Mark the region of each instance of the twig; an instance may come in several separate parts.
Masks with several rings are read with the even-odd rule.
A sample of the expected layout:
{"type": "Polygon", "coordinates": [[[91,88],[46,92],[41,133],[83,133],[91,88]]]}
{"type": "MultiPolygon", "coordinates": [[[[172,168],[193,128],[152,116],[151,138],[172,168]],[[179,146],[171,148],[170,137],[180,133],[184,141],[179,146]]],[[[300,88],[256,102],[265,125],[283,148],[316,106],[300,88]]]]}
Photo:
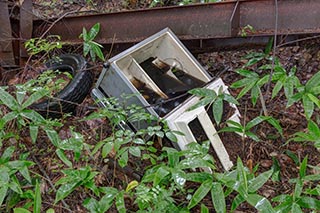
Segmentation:
{"type": "Polygon", "coordinates": [[[75,13],[79,11],[79,9],[77,10],[75,10],[67,12],[54,21],[46,31],[41,35],[39,39],[42,39],[52,28],[55,24],[68,15],[75,13]]]}
{"type": "Polygon", "coordinates": [[[320,35],[315,35],[317,36],[313,36],[304,38],[298,39],[291,41],[290,41],[277,45],[278,48],[291,44],[298,42],[310,40],[318,38],[320,38],[320,35]]]}
{"type": "Polygon", "coordinates": [[[116,35],[115,33],[112,40],[112,43],[108,54],[106,55],[105,60],[107,60],[111,55],[115,41],[116,35]]]}

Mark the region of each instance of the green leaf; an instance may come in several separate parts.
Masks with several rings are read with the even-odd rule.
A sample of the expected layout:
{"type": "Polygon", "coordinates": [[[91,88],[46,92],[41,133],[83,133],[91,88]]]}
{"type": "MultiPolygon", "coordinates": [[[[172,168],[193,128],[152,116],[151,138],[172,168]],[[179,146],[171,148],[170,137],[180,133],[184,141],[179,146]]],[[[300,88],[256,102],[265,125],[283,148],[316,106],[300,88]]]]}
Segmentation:
{"type": "Polygon", "coordinates": [[[22,116],[25,117],[34,122],[43,123],[45,120],[39,113],[33,110],[24,109],[21,113],[22,116]]]}
{"type": "Polygon", "coordinates": [[[202,99],[192,106],[187,109],[187,111],[191,111],[200,107],[205,106],[209,104],[213,101],[215,100],[209,97],[206,97],[202,99]]]}
{"type": "Polygon", "coordinates": [[[41,197],[40,185],[38,181],[36,183],[35,192],[34,205],[33,212],[36,213],[40,213],[41,211],[42,200],[41,197]]]}
{"type": "Polygon", "coordinates": [[[259,142],[260,140],[258,136],[253,133],[249,131],[246,131],[245,134],[246,136],[254,140],[254,141],[259,142]]]}
{"type": "Polygon", "coordinates": [[[59,149],[58,150],[57,148],[56,153],[60,159],[61,161],[62,159],[63,163],[65,163],[68,167],[72,167],[72,162],[68,159],[63,150],[59,149]]]}
{"type": "Polygon", "coordinates": [[[320,210],[320,201],[317,199],[310,197],[309,197],[303,196],[305,197],[300,197],[300,198],[297,202],[299,205],[300,206],[304,208],[307,208],[316,210],[320,210]]]}
{"type": "Polygon", "coordinates": [[[218,98],[213,102],[212,107],[212,109],[215,121],[217,124],[217,125],[221,122],[223,111],[223,100],[219,98],[218,98]]]}
{"type": "Polygon", "coordinates": [[[277,81],[277,82],[274,87],[272,91],[272,99],[277,96],[277,95],[280,91],[282,89],[283,85],[281,81],[277,81]]]}
{"type": "MultiPolygon", "coordinates": [[[[31,164],[28,165],[27,163],[27,165],[22,167],[22,168],[19,169],[20,174],[30,183],[31,183],[31,179],[28,168],[26,167],[30,165],[31,164]]],[[[32,164],[33,166],[33,163],[32,164]]]]}
{"type": "Polygon", "coordinates": [[[313,113],[314,109],[314,103],[310,100],[308,96],[304,95],[303,97],[302,95],[302,103],[304,108],[305,114],[308,120],[309,119],[310,119],[313,113]]]}
{"type": "Polygon", "coordinates": [[[88,40],[93,40],[98,34],[100,30],[100,23],[96,23],[91,29],[90,28],[88,40]]]}
{"type": "Polygon", "coordinates": [[[189,157],[191,158],[187,158],[179,162],[178,168],[183,169],[189,169],[204,168],[208,167],[211,168],[214,166],[205,160],[193,157],[189,157]]]}
{"type": "Polygon", "coordinates": [[[273,118],[274,117],[267,116],[266,119],[267,122],[277,129],[278,132],[282,135],[283,135],[283,131],[279,121],[273,118]]]}
{"type": "Polygon", "coordinates": [[[16,178],[12,178],[12,180],[8,185],[10,189],[19,194],[22,194],[23,193],[20,185],[18,180],[16,178]]]}
{"type": "Polygon", "coordinates": [[[255,207],[259,212],[264,213],[273,213],[275,212],[270,203],[266,198],[256,194],[249,194],[246,200],[249,204],[255,207]]]}
{"type": "Polygon", "coordinates": [[[252,180],[251,179],[248,187],[248,191],[252,193],[254,193],[264,185],[268,180],[271,176],[273,172],[273,170],[268,170],[270,171],[267,171],[258,175],[257,177],[252,180]]]}
{"type": "Polygon", "coordinates": [[[212,185],[211,192],[211,196],[214,208],[217,213],[225,213],[226,211],[226,206],[224,194],[221,183],[215,182],[212,185]]]}
{"type": "Polygon", "coordinates": [[[31,125],[29,127],[30,134],[32,141],[32,143],[35,143],[37,139],[39,126],[31,125]]]}
{"type": "Polygon", "coordinates": [[[268,82],[270,78],[270,74],[266,74],[268,75],[265,75],[257,81],[257,86],[260,87],[262,86],[268,82]]]}
{"type": "Polygon", "coordinates": [[[237,97],[237,99],[239,99],[244,96],[247,92],[255,86],[256,82],[257,81],[252,81],[248,83],[240,92],[237,97]]]}
{"type": "Polygon", "coordinates": [[[14,208],[13,211],[15,213],[32,213],[30,211],[24,208],[14,208]]]}
{"type": "Polygon", "coordinates": [[[83,45],[83,50],[84,56],[88,56],[86,55],[90,52],[91,48],[90,44],[89,44],[85,42],[83,45]]]}
{"type": "Polygon", "coordinates": [[[209,209],[203,204],[201,204],[201,208],[200,212],[203,213],[209,213],[209,209]]]}
{"type": "Polygon", "coordinates": [[[118,162],[121,167],[125,167],[127,165],[128,159],[128,151],[124,151],[120,156],[119,160],[118,161],[118,162]]]}
{"type": "Polygon", "coordinates": [[[118,193],[116,197],[116,207],[119,213],[125,213],[126,211],[126,209],[124,199],[124,192],[122,191],[118,193]]]}
{"type": "Polygon", "coordinates": [[[240,158],[238,156],[237,161],[237,179],[240,183],[240,184],[238,187],[240,188],[236,189],[242,197],[246,197],[246,195],[248,191],[248,184],[246,170],[240,158]]]}
{"type": "Polygon", "coordinates": [[[227,120],[227,124],[232,127],[236,127],[240,129],[243,129],[243,125],[242,127],[241,123],[231,120],[227,120]]]}
{"type": "Polygon", "coordinates": [[[250,79],[255,79],[259,78],[259,75],[256,73],[252,71],[244,69],[239,69],[235,71],[240,75],[250,79]]]}
{"type": "Polygon", "coordinates": [[[299,83],[299,81],[296,76],[292,76],[294,77],[288,77],[284,83],[284,90],[286,98],[288,99],[292,96],[294,91],[294,87],[298,85],[299,83]]]}
{"type": "Polygon", "coordinates": [[[58,134],[55,130],[51,129],[45,129],[45,131],[48,137],[53,144],[54,146],[58,147],[60,142],[60,139],[58,134]]]}
{"type": "Polygon", "coordinates": [[[253,106],[255,106],[259,97],[260,93],[260,89],[258,85],[257,84],[253,86],[251,90],[251,98],[253,106]]]}
{"type": "Polygon", "coordinates": [[[303,212],[300,207],[297,203],[293,203],[291,208],[291,212],[294,213],[303,213],[303,212]]]}
{"type": "Polygon", "coordinates": [[[154,187],[155,186],[159,185],[162,180],[171,173],[165,168],[161,167],[156,171],[156,172],[154,176],[153,183],[154,187]]]}
{"type": "Polygon", "coordinates": [[[298,132],[294,134],[295,137],[291,139],[294,141],[300,142],[313,141],[314,139],[313,135],[312,135],[308,133],[300,132],[298,132]]]}
{"type": "Polygon", "coordinates": [[[241,203],[245,202],[245,200],[239,193],[233,200],[231,206],[231,211],[233,212],[241,203]]]}
{"type": "Polygon", "coordinates": [[[170,131],[169,131],[165,133],[165,135],[169,140],[173,142],[177,142],[178,140],[174,132],[170,131]]]}
{"type": "Polygon", "coordinates": [[[42,98],[48,95],[49,93],[49,91],[47,89],[41,88],[39,89],[35,92],[31,94],[27,100],[22,104],[22,107],[23,109],[27,107],[36,102],[42,98]]]}
{"type": "Polygon", "coordinates": [[[303,179],[306,175],[307,168],[308,164],[307,165],[308,160],[308,156],[306,156],[303,160],[301,164],[300,163],[299,175],[300,173],[300,178],[303,179]]]}
{"type": "Polygon", "coordinates": [[[264,52],[266,54],[264,55],[269,55],[271,51],[273,46],[273,42],[274,38],[272,37],[270,37],[270,38],[264,52]]]}
{"type": "Polygon", "coordinates": [[[13,161],[9,161],[7,164],[7,166],[11,169],[16,169],[20,170],[25,167],[27,167],[33,165],[34,165],[34,163],[30,161],[20,160],[17,160],[13,161]]]}
{"type": "Polygon", "coordinates": [[[223,100],[224,100],[228,102],[233,104],[238,105],[239,103],[233,96],[225,93],[224,95],[223,93],[223,100]]]}
{"type": "Polygon", "coordinates": [[[105,194],[101,199],[99,202],[99,206],[101,207],[101,212],[106,212],[112,205],[114,199],[117,195],[118,194],[118,190],[114,188],[110,187],[104,187],[106,188],[105,193],[105,194]]]}
{"type": "Polygon", "coordinates": [[[104,61],[105,60],[104,55],[102,51],[100,46],[102,45],[98,46],[99,45],[93,45],[92,48],[95,53],[99,58],[100,60],[104,61]]]}
{"type": "Polygon", "coordinates": [[[245,86],[250,82],[253,80],[249,78],[245,78],[240,80],[239,80],[233,83],[230,87],[236,89],[236,88],[240,88],[245,86]]]}
{"type": "Polygon", "coordinates": [[[127,186],[125,191],[128,192],[130,191],[139,185],[138,181],[134,181],[136,180],[132,181],[131,181],[127,186]]]}
{"type": "Polygon", "coordinates": [[[46,209],[46,213],[55,213],[54,209],[51,208],[47,210],[46,209]]]}
{"type": "Polygon", "coordinates": [[[91,61],[95,61],[96,59],[96,54],[93,49],[93,45],[92,44],[88,44],[90,45],[90,51],[89,51],[91,59],[93,60],[91,61]]]}
{"type": "Polygon", "coordinates": [[[318,86],[319,86],[320,78],[320,72],[316,72],[318,73],[314,74],[312,78],[310,79],[309,80],[306,84],[305,86],[306,90],[306,91],[310,91],[314,88],[318,86]]]}
{"type": "Polygon", "coordinates": [[[268,119],[269,119],[269,117],[261,116],[257,116],[257,117],[253,119],[249,122],[247,124],[245,129],[248,130],[249,130],[255,126],[268,119]]]}
{"type": "Polygon", "coordinates": [[[141,151],[140,147],[135,146],[131,146],[130,148],[129,146],[129,153],[136,157],[141,157],[141,151]]]}
{"type": "Polygon", "coordinates": [[[293,199],[296,200],[299,198],[302,192],[303,188],[303,184],[301,179],[297,179],[297,180],[294,191],[293,195],[293,199]]]}
{"type": "Polygon", "coordinates": [[[196,206],[208,193],[211,189],[213,185],[213,182],[210,180],[206,180],[208,181],[203,182],[200,186],[195,192],[192,197],[187,207],[189,209],[190,209],[196,206]]]}
{"type": "Polygon", "coordinates": [[[16,93],[16,97],[19,105],[22,105],[22,103],[25,97],[26,93],[26,91],[19,90],[22,89],[18,87],[20,86],[17,86],[18,91],[16,93]]]}
{"type": "Polygon", "coordinates": [[[310,100],[315,104],[316,104],[317,107],[320,108],[320,100],[312,94],[310,93],[307,94],[307,95],[310,100]]]}
{"type": "Polygon", "coordinates": [[[0,99],[2,102],[4,104],[12,110],[17,111],[18,111],[20,107],[18,103],[13,96],[12,96],[7,92],[2,88],[4,87],[0,87],[0,99]]]}
{"type": "Polygon", "coordinates": [[[11,147],[6,148],[2,155],[0,159],[1,160],[0,163],[4,163],[8,161],[9,161],[12,156],[13,152],[14,154],[15,148],[14,146],[9,146],[11,147]]]}
{"type": "Polygon", "coordinates": [[[205,88],[195,88],[188,91],[188,93],[189,93],[196,96],[201,97],[210,97],[212,99],[216,98],[217,96],[216,92],[213,90],[205,88]]]}
{"type": "Polygon", "coordinates": [[[255,64],[263,59],[264,58],[261,57],[257,58],[252,58],[243,66],[247,67],[251,66],[255,64]]]}
{"type": "Polygon", "coordinates": [[[104,212],[100,210],[98,201],[92,198],[88,198],[84,200],[83,205],[86,208],[92,213],[97,213],[104,212]]]}
{"type": "Polygon", "coordinates": [[[175,171],[176,170],[172,171],[172,177],[174,181],[178,186],[183,187],[185,184],[187,180],[186,173],[183,171],[181,170],[175,171]]]}
{"type": "Polygon", "coordinates": [[[80,183],[79,181],[75,180],[74,182],[62,184],[59,188],[56,193],[55,202],[54,202],[55,204],[66,197],[75,190],[75,189],[80,183]]]}
{"type": "Polygon", "coordinates": [[[297,166],[299,166],[300,163],[299,158],[296,154],[289,150],[286,150],[285,153],[287,155],[292,159],[297,166]]]}
{"type": "Polygon", "coordinates": [[[208,173],[204,172],[198,172],[194,173],[186,173],[186,179],[189,181],[200,183],[205,182],[203,181],[209,180],[213,181],[212,175],[208,173]]]}
{"type": "Polygon", "coordinates": [[[113,147],[113,143],[111,142],[107,142],[109,143],[106,143],[103,145],[102,152],[101,154],[103,158],[106,158],[108,154],[112,151],[113,147]]]}
{"type": "Polygon", "coordinates": [[[320,138],[320,130],[319,126],[314,122],[315,121],[309,120],[308,125],[308,129],[310,133],[313,133],[311,134],[318,138],[320,138]]]}
{"type": "Polygon", "coordinates": [[[0,186],[0,206],[1,206],[7,194],[8,188],[8,186],[7,185],[4,185],[0,186]]]}
{"type": "Polygon", "coordinates": [[[302,93],[298,93],[294,95],[289,97],[288,100],[286,107],[288,108],[289,107],[294,103],[300,100],[303,96],[303,94],[302,93]]]}
{"type": "Polygon", "coordinates": [[[292,200],[288,199],[286,200],[278,205],[279,206],[277,206],[273,209],[277,212],[285,213],[289,213],[291,210],[293,202],[292,199],[290,199],[292,200]]]}
{"type": "Polygon", "coordinates": [[[233,132],[242,134],[243,133],[243,129],[242,128],[232,127],[224,127],[223,129],[219,130],[219,134],[221,132],[233,132]]]}
{"type": "Polygon", "coordinates": [[[145,143],[145,141],[143,139],[139,138],[135,138],[135,140],[134,138],[132,142],[139,145],[144,145],[145,143]]]}
{"type": "Polygon", "coordinates": [[[2,120],[4,123],[5,124],[10,121],[18,117],[19,115],[19,113],[15,111],[13,111],[6,114],[6,115],[2,117],[2,120]]]}
{"type": "Polygon", "coordinates": [[[168,166],[172,168],[173,168],[178,164],[179,160],[178,151],[176,149],[167,147],[165,147],[164,146],[163,151],[166,151],[167,152],[168,162],[168,166]]]}

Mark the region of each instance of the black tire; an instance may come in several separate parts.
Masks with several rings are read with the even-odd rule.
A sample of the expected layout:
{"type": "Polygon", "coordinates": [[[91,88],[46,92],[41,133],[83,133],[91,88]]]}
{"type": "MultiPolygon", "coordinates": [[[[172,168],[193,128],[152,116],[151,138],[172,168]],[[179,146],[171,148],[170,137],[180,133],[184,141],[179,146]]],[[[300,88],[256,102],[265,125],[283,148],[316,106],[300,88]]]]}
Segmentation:
{"type": "Polygon", "coordinates": [[[65,87],[53,98],[44,100],[38,103],[31,105],[30,108],[35,110],[43,116],[46,117],[57,118],[61,117],[65,113],[71,113],[75,111],[77,105],[83,102],[83,101],[90,91],[92,87],[94,80],[94,75],[88,68],[88,64],[82,56],[73,54],[63,54],[57,59],[51,60],[46,63],[47,69],[65,71],[69,72],[73,77],[73,78],[66,87],[65,87]]]}

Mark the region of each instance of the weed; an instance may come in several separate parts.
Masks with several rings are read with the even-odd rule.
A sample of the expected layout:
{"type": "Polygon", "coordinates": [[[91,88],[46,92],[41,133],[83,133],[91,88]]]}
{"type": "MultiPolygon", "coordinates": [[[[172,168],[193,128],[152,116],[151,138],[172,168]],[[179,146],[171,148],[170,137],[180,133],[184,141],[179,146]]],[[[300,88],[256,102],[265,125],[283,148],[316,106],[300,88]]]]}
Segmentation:
{"type": "Polygon", "coordinates": [[[244,26],[240,31],[240,36],[245,37],[247,37],[248,34],[252,33],[256,32],[255,31],[254,27],[248,24],[249,25],[244,26]]]}
{"type": "Polygon", "coordinates": [[[25,47],[30,55],[33,56],[38,54],[44,52],[45,55],[52,51],[53,50],[57,49],[61,49],[63,45],[63,42],[59,41],[61,40],[61,37],[57,35],[50,35],[52,36],[48,36],[46,39],[40,38],[32,38],[26,41],[25,43],[25,47]]]}
{"type": "Polygon", "coordinates": [[[192,110],[202,106],[212,105],[212,110],[215,121],[218,125],[221,121],[223,112],[223,101],[226,101],[231,104],[235,104],[235,105],[239,104],[237,100],[231,96],[231,95],[224,92],[222,87],[220,87],[218,92],[217,94],[214,90],[203,88],[198,88],[190,90],[189,93],[197,96],[201,98],[203,98],[193,106],[188,109],[188,110],[192,110]]]}
{"type": "Polygon", "coordinates": [[[254,140],[255,141],[260,141],[260,139],[251,131],[249,130],[251,129],[262,122],[266,121],[274,127],[275,127],[278,132],[282,135],[283,133],[282,128],[280,125],[279,121],[269,116],[258,116],[242,126],[241,124],[228,119],[227,123],[230,124],[229,126],[224,128],[219,131],[222,132],[233,132],[238,133],[244,137],[246,136],[254,140]]]}
{"type": "Polygon", "coordinates": [[[15,151],[15,147],[11,146],[4,151],[0,158],[0,177],[1,175],[0,182],[0,207],[8,194],[10,190],[11,191],[20,195],[23,195],[23,190],[21,186],[21,183],[17,177],[18,172],[29,183],[32,183],[28,167],[32,166],[35,163],[25,160],[10,160],[13,156],[15,151]]]}
{"type": "MultiPolygon", "coordinates": [[[[288,212],[303,212],[302,209],[307,209],[320,210],[320,202],[318,199],[314,198],[309,195],[305,196],[304,193],[309,194],[310,191],[308,191],[304,192],[304,186],[310,181],[318,181],[320,180],[320,176],[319,174],[311,175],[307,175],[307,162],[308,160],[306,156],[301,163],[299,173],[299,177],[295,179],[292,179],[291,182],[295,183],[294,192],[291,194],[282,194],[272,199],[274,201],[280,203],[275,208],[276,211],[281,212],[287,213],[288,212]]],[[[317,196],[320,193],[316,193],[317,196]]]]}
{"type": "Polygon", "coordinates": [[[78,169],[67,169],[62,171],[62,172],[65,176],[58,180],[55,185],[57,186],[61,185],[57,191],[55,201],[55,203],[65,198],[77,188],[80,186],[83,186],[89,189],[95,193],[95,195],[99,196],[100,192],[98,188],[95,184],[94,181],[94,177],[99,173],[97,172],[92,171],[92,169],[88,166],[87,167],[83,167],[78,169]]]}
{"type": "Polygon", "coordinates": [[[94,41],[100,30],[100,23],[96,23],[89,31],[88,33],[84,27],[82,34],[78,37],[83,38],[84,42],[83,43],[83,52],[84,56],[87,56],[88,53],[90,53],[90,56],[93,61],[97,60],[96,59],[96,56],[103,61],[104,61],[104,56],[102,50],[101,51],[102,45],[94,41]]]}

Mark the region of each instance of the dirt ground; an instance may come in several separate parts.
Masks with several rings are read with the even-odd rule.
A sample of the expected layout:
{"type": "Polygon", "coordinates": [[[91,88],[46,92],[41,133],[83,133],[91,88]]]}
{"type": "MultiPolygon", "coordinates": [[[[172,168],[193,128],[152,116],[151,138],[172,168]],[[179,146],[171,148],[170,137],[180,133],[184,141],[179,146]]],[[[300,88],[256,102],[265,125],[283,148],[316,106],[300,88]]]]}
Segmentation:
{"type": "MultiPolygon", "coordinates": [[[[319,151],[315,149],[313,145],[308,143],[297,143],[291,142],[286,145],[286,141],[294,132],[306,130],[307,122],[304,116],[302,106],[298,103],[286,109],[286,100],[282,91],[275,99],[266,98],[266,106],[270,115],[279,120],[284,131],[284,138],[280,137],[268,124],[259,125],[254,131],[262,141],[256,142],[246,137],[243,141],[240,136],[234,133],[221,133],[221,138],[234,165],[238,156],[250,169],[259,163],[258,173],[268,170],[272,167],[275,160],[279,162],[281,170],[281,179],[278,183],[268,182],[260,189],[259,193],[268,198],[284,193],[290,193],[294,190],[292,185],[287,181],[298,176],[299,169],[288,153],[293,153],[301,160],[308,155],[308,164],[320,166],[319,151]]],[[[152,0],[125,0],[93,1],[88,5],[86,1],[60,0],[50,1],[34,0],[34,14],[39,18],[58,17],[70,9],[77,9],[82,13],[112,12],[135,9],[149,8],[152,0]]],[[[309,40],[294,46],[277,48],[276,55],[287,70],[295,66],[297,67],[297,74],[301,82],[305,82],[320,70],[320,40],[309,40]]],[[[241,77],[234,72],[248,61],[243,57],[249,53],[264,51],[260,49],[256,50],[239,50],[215,52],[211,52],[195,55],[198,60],[213,78],[218,77],[222,78],[225,84],[229,86],[241,77]]],[[[97,178],[96,183],[107,183],[116,184],[123,181],[127,182],[136,178],[134,171],[136,167],[116,170],[110,169],[115,167],[113,163],[104,163],[102,159],[95,159],[94,166],[103,173],[97,178]]],[[[62,168],[56,168],[53,149],[45,143],[38,143],[35,148],[42,151],[33,156],[48,174],[50,179],[54,182],[60,178],[60,173],[54,172],[62,168]]],[[[100,134],[100,137],[104,137],[110,133],[107,120],[100,119],[93,122],[83,122],[80,126],[78,122],[77,130],[86,135],[100,134]]],[[[256,106],[251,105],[250,97],[247,95],[239,100],[240,104],[238,107],[242,116],[243,122],[247,122],[261,114],[261,105],[259,101],[256,106]]],[[[59,134],[64,138],[68,134],[67,127],[76,122],[78,118],[87,115],[93,111],[94,107],[93,100],[89,96],[77,111],[77,118],[69,120],[66,126],[62,128],[59,134]]],[[[85,212],[81,204],[86,193],[78,191],[65,200],[74,212],[85,212]]],[[[44,205],[53,203],[54,198],[52,193],[46,193],[43,198],[44,205]]],[[[247,205],[240,205],[237,212],[254,212],[256,211],[247,205]]],[[[154,6],[174,5],[177,1],[163,1],[165,5],[159,4],[154,6]]],[[[231,94],[236,97],[240,91],[228,88],[231,94]]],[[[314,113],[314,118],[320,119],[319,109],[314,113]]],[[[64,212],[62,205],[55,208],[58,212],[64,212]]],[[[133,212],[136,210],[136,206],[125,206],[133,212]]],[[[102,69],[97,68],[95,72],[98,77],[102,69]]],[[[132,158],[128,165],[137,165],[132,158]]],[[[232,200],[228,200],[226,205],[231,205],[232,200]]],[[[93,140],[87,142],[93,144],[97,141],[93,140]]],[[[208,199],[208,207],[213,205],[208,199]]],[[[267,88],[262,88],[263,94],[267,88]]],[[[45,184],[44,188],[50,188],[45,184]]],[[[138,165],[142,167],[146,165],[138,165]]]]}

